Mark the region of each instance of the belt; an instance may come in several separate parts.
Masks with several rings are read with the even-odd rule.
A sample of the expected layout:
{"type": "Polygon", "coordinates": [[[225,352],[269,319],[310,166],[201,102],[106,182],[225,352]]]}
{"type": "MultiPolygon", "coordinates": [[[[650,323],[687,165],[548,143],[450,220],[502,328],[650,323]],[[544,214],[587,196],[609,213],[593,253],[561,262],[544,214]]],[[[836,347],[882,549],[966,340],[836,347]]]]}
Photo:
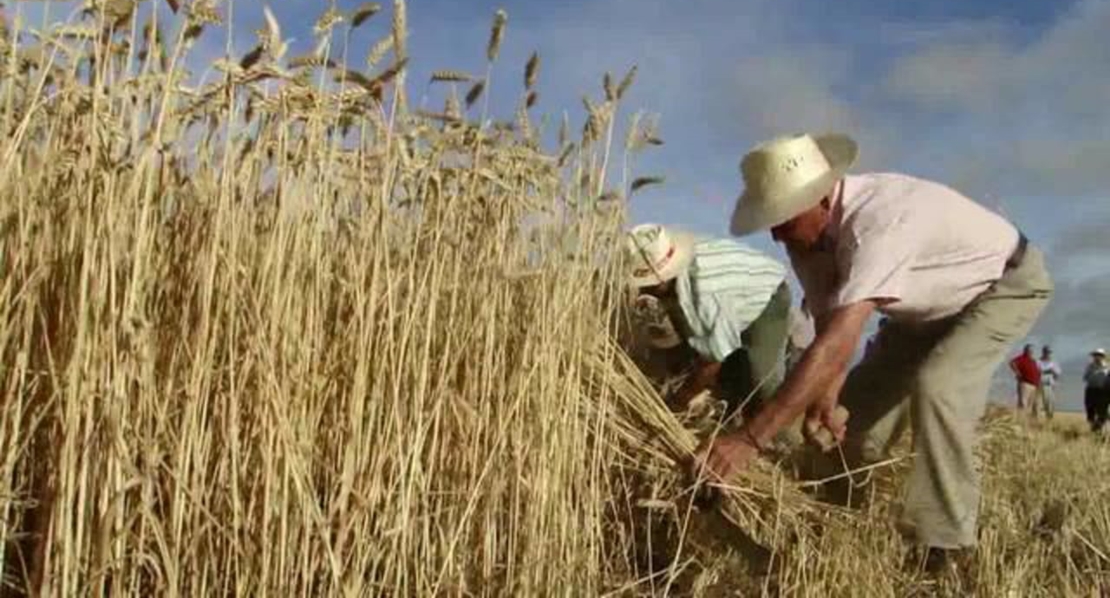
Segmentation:
{"type": "Polygon", "coordinates": [[[1026,236],[1019,231],[1019,238],[1017,246],[1011,255],[1007,260],[1005,264],[1005,270],[1011,270],[1019,267],[1022,263],[1028,247],[1028,240],[1026,236]]]}

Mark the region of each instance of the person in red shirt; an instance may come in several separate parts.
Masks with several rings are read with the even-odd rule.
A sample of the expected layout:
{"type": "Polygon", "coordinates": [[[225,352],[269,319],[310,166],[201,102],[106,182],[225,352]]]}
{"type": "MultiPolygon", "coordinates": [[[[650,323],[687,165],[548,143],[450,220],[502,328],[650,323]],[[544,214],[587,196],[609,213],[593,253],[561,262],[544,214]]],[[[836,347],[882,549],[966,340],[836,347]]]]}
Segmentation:
{"type": "Polygon", "coordinates": [[[1027,408],[1031,408],[1035,394],[1040,386],[1041,373],[1033,351],[1033,345],[1027,344],[1024,348],[1023,353],[1010,361],[1010,367],[1015,376],[1017,384],[1017,408],[1019,412],[1024,412],[1027,408]]]}

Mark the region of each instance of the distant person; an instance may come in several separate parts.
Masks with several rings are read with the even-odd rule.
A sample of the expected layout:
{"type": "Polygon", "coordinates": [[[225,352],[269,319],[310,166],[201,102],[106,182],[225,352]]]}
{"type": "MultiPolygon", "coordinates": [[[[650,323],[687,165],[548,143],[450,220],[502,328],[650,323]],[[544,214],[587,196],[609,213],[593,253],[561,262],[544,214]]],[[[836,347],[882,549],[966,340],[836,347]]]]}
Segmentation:
{"type": "Polygon", "coordinates": [[[1051,420],[1054,416],[1055,400],[1055,387],[1061,375],[1061,369],[1053,359],[1052,349],[1047,345],[1042,348],[1041,357],[1038,361],[1038,367],[1040,371],[1040,389],[1033,406],[1033,416],[1037,417],[1038,406],[1043,410],[1047,419],[1051,420]]]}
{"type": "Polygon", "coordinates": [[[1106,352],[1100,348],[1091,352],[1091,361],[1084,372],[1083,379],[1086,385],[1084,401],[1087,416],[1092,432],[1099,433],[1109,418],[1108,411],[1110,407],[1110,365],[1107,364],[1106,352]]]}
{"type": "Polygon", "coordinates": [[[1037,361],[1034,356],[1033,345],[1027,344],[1020,355],[1010,361],[1010,368],[1015,376],[1017,392],[1017,410],[1023,414],[1027,409],[1032,409],[1033,403],[1041,384],[1041,374],[1037,361]]]}
{"type": "Polygon", "coordinates": [[[656,224],[641,224],[628,232],[626,249],[632,266],[630,282],[641,295],[648,295],[660,302],[668,314],[679,338],[656,333],[667,345],[683,340],[699,355],[694,371],[668,401],[673,409],[684,410],[694,398],[706,390],[715,389],[727,403],[726,418],[750,398],[745,414],[774,393],[783,378],[791,304],[791,292],[786,280],[786,268],[773,258],[733,240],[699,238],[690,233],[656,224]]]}

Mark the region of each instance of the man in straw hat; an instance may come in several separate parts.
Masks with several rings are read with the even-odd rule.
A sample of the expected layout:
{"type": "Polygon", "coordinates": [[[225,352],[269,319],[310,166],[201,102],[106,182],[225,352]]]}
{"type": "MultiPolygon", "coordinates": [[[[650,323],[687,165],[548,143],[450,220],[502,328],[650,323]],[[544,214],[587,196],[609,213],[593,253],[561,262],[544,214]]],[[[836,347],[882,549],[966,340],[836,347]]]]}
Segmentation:
{"type": "Polygon", "coordinates": [[[851,465],[879,460],[896,439],[902,415],[908,411],[913,431],[915,462],[909,478],[900,529],[917,545],[928,569],[942,568],[953,550],[975,544],[980,483],[973,454],[977,423],[984,413],[993,374],[1014,342],[1026,335],[1050,299],[1054,289],[1041,255],[1011,223],[944,185],[900,174],[846,174],[857,158],[857,144],[846,135],[801,135],[775,139],[758,146],[743,158],[741,168],[746,187],[733,213],[730,231],[739,236],[767,229],[787,250],[817,324],[817,336],[767,407],[737,430],[700,448],[694,469],[725,479],[758,454],[777,430],[804,414],[806,434],[816,437],[824,428],[834,433],[851,465]],[[849,365],[866,324],[876,311],[890,318],[871,353],[849,372],[849,365]],[[836,409],[840,403],[851,413],[846,427],[836,409]]]}
{"type": "Polygon", "coordinates": [[[1091,360],[1084,372],[1085,391],[1084,402],[1089,425],[1094,433],[1100,433],[1108,418],[1108,409],[1110,409],[1110,366],[1107,362],[1105,349],[1099,348],[1090,352],[1091,360]]]}
{"type": "Polygon", "coordinates": [[[727,403],[726,417],[751,398],[744,412],[749,414],[782,380],[792,295],[785,279],[785,267],[774,259],[730,239],[699,239],[688,232],[655,224],[641,224],[628,232],[626,249],[631,265],[630,281],[640,294],[637,304],[638,311],[652,312],[651,305],[659,305],[669,317],[645,316],[644,326],[652,343],[659,348],[671,348],[684,341],[699,355],[694,372],[669,401],[674,409],[684,409],[694,397],[708,389],[717,389],[727,403]]]}

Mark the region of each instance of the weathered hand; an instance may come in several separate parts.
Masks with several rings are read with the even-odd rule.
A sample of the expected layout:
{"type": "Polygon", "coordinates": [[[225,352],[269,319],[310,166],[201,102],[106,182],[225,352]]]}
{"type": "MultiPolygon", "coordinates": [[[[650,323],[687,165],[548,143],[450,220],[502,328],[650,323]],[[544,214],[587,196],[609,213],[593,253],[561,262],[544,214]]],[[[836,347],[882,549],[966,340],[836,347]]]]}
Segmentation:
{"type": "Polygon", "coordinates": [[[844,440],[847,428],[846,424],[850,415],[846,409],[839,405],[834,396],[832,399],[823,400],[808,409],[803,429],[807,439],[827,453],[844,440]]]}
{"type": "Polygon", "coordinates": [[[735,432],[718,436],[713,442],[705,441],[695,454],[691,474],[694,479],[706,479],[710,481],[725,483],[735,474],[745,468],[750,461],[758,455],[759,451],[743,434],[735,432]]]}

